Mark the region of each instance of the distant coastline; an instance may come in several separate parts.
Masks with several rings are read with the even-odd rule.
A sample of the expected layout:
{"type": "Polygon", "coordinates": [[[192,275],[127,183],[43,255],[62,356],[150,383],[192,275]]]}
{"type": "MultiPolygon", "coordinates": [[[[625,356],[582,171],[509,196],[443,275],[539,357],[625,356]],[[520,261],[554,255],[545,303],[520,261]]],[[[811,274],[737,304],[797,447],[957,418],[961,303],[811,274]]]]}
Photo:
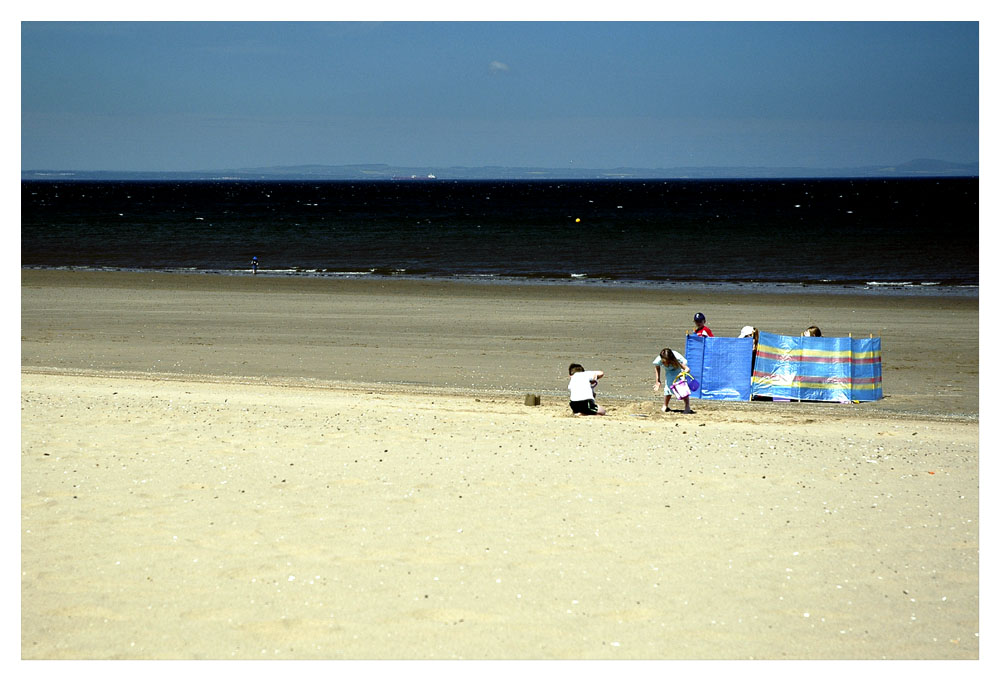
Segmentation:
{"type": "Polygon", "coordinates": [[[42,169],[22,171],[22,180],[53,180],[238,181],[302,181],[325,180],[334,181],[383,180],[388,181],[435,180],[621,180],[746,179],[776,179],[960,177],[979,177],[979,163],[955,163],[930,159],[918,159],[895,165],[850,167],[845,168],[767,167],[681,167],[652,169],[627,167],[604,169],[483,166],[479,167],[410,167],[381,164],[346,165],[307,165],[215,170],[162,172],[153,171],[73,170],[42,169]]]}

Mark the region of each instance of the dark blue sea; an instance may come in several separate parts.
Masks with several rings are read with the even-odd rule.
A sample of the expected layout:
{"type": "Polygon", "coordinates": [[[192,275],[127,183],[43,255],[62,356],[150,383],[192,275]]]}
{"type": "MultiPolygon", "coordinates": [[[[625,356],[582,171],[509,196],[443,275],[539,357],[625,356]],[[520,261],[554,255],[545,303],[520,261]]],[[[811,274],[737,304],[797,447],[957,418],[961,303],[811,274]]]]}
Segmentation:
{"type": "Polygon", "coordinates": [[[685,286],[924,294],[979,295],[979,183],[977,178],[925,178],[915,179],[528,181],[171,181],[22,181],[21,267],[218,273],[246,276],[254,255],[260,262],[260,276],[305,277],[404,277],[613,286],[685,286]]]}

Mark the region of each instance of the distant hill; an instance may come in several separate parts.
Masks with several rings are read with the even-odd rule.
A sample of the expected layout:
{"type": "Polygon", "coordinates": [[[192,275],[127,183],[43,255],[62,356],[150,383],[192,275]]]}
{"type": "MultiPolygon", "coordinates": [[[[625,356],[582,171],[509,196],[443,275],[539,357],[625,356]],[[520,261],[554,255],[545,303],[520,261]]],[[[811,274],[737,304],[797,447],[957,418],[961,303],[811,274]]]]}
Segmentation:
{"type": "Polygon", "coordinates": [[[307,165],[178,172],[89,171],[35,170],[22,171],[22,180],[334,180],[516,180],[539,179],[562,180],[637,179],[724,179],[914,177],[979,177],[979,163],[954,163],[931,159],[917,159],[896,165],[843,168],[767,167],[683,167],[650,169],[625,167],[604,169],[517,167],[486,166],[478,167],[409,167],[378,164],[352,165],[307,165]]]}

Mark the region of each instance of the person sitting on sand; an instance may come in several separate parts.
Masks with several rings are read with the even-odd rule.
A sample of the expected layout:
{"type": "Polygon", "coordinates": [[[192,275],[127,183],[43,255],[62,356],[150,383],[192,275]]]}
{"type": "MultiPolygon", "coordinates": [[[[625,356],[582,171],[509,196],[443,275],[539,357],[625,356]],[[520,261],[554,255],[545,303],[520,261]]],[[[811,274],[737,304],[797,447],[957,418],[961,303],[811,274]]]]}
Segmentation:
{"type": "Polygon", "coordinates": [[[606,410],[598,405],[595,400],[594,386],[596,386],[597,380],[604,376],[604,371],[585,371],[583,366],[573,362],[569,367],[569,374],[570,378],[568,386],[570,393],[570,406],[573,413],[581,415],[598,415],[602,416],[606,414],[606,410]]]}
{"type": "MultiPolygon", "coordinates": [[[[672,397],[671,386],[681,373],[689,371],[685,357],[665,347],[653,361],[656,378],[654,389],[659,391],[661,384],[661,366],[663,370],[663,384],[664,403],[660,411],[670,412],[669,403],[672,397]]],[[[693,413],[690,408],[689,395],[683,398],[685,405],[684,413],[693,413]]]]}
{"type": "Polygon", "coordinates": [[[821,331],[818,326],[813,325],[813,326],[808,327],[806,331],[802,333],[802,336],[807,337],[821,337],[822,335],[821,331]]]}
{"type": "Polygon", "coordinates": [[[695,335],[707,337],[714,337],[714,335],[709,327],[706,326],[706,316],[700,312],[694,315],[695,328],[691,333],[695,335]]]}

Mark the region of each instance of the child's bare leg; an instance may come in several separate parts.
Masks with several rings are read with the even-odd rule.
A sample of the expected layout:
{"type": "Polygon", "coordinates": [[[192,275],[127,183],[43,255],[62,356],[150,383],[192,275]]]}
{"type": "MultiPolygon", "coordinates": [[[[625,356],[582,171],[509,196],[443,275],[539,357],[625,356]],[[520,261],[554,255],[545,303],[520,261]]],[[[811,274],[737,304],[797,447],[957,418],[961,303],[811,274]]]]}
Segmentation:
{"type": "Polygon", "coordinates": [[[669,404],[671,397],[669,394],[664,396],[664,402],[662,410],[665,411],[663,412],[669,411],[669,404]]]}
{"type": "Polygon", "coordinates": [[[692,413],[691,411],[689,402],[690,398],[689,397],[685,397],[683,398],[685,406],[684,413],[692,413]]]}

